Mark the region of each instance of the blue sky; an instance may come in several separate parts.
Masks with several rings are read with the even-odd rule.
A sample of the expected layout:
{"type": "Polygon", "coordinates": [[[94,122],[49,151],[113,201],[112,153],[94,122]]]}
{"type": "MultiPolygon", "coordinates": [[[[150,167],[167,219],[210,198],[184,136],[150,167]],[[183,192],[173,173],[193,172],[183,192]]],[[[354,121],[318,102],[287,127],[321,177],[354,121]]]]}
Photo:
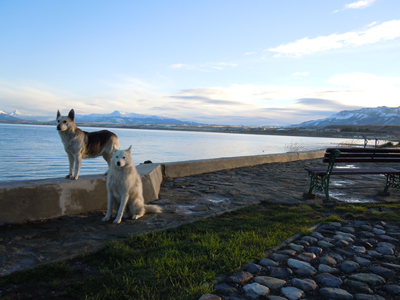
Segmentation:
{"type": "Polygon", "coordinates": [[[254,125],[286,125],[327,117],[338,111],[381,106],[400,107],[400,0],[331,1],[311,0],[297,1],[248,0],[154,1],[52,0],[46,1],[0,0],[0,110],[10,113],[16,109],[25,114],[54,117],[58,108],[64,115],[73,107],[77,114],[124,112],[162,116],[211,124],[254,125]]]}

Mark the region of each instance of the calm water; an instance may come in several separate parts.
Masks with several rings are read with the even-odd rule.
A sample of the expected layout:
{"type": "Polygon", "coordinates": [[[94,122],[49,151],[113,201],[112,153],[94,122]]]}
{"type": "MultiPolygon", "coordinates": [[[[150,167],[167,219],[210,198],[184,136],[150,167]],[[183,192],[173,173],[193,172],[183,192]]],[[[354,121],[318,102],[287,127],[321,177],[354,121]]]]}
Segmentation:
{"type": "MultiPolygon", "coordinates": [[[[283,153],[289,151],[284,147],[292,144],[299,144],[306,150],[315,150],[337,145],[348,140],[332,138],[313,138],[282,136],[196,132],[191,132],[156,130],[114,129],[112,131],[118,135],[122,149],[127,149],[131,144],[133,158],[136,164],[149,160],[156,163],[227,157],[283,153]]],[[[1,154],[0,175],[0,182],[61,177],[65,176],[68,172],[68,159],[55,126],[0,124],[0,148],[1,154]]],[[[95,159],[83,159],[80,175],[104,173],[107,168],[107,164],[101,156],[95,159]]],[[[82,127],[86,131],[100,130],[104,128],[82,127]]]]}

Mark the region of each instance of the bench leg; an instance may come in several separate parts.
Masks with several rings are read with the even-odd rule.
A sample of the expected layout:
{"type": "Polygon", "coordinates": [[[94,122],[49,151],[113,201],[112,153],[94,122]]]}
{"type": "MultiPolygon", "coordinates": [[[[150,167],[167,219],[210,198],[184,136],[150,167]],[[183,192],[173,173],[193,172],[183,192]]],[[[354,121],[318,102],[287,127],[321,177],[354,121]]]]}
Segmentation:
{"type": "Polygon", "coordinates": [[[303,198],[308,199],[315,199],[315,195],[311,193],[314,189],[314,188],[319,191],[324,191],[326,196],[326,198],[329,202],[330,198],[329,193],[329,182],[330,176],[328,175],[322,176],[318,176],[311,174],[309,174],[310,178],[310,187],[308,193],[303,193],[303,198]]]}
{"type": "Polygon", "coordinates": [[[386,183],[383,192],[379,192],[378,194],[382,196],[390,196],[390,194],[388,191],[389,187],[400,188],[400,178],[397,178],[395,174],[385,174],[386,178],[386,183]]]}

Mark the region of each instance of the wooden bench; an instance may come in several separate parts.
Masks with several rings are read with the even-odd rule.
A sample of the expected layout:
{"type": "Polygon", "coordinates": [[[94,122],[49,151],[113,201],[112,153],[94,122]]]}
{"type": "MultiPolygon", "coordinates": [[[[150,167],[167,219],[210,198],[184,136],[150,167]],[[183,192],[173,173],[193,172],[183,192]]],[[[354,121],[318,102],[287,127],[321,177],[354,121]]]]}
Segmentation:
{"type": "Polygon", "coordinates": [[[396,163],[400,163],[400,149],[396,148],[328,148],[322,161],[329,164],[327,168],[304,168],[307,170],[310,177],[310,187],[308,193],[304,193],[303,197],[307,199],[312,199],[316,197],[312,192],[314,189],[325,192],[326,199],[330,201],[329,192],[329,181],[331,175],[351,175],[374,174],[382,174],[386,176],[386,183],[383,191],[378,195],[389,196],[388,189],[390,187],[400,188],[400,170],[389,167],[390,168],[354,168],[346,167],[334,168],[335,163],[387,163],[391,164],[396,163]]]}

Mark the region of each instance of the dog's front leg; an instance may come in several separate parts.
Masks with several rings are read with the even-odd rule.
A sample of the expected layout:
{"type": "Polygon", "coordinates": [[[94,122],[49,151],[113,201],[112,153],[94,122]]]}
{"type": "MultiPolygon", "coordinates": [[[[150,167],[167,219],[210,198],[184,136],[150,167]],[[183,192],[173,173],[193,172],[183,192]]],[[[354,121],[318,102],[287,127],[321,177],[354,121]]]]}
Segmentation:
{"type": "Polygon", "coordinates": [[[69,178],[73,177],[73,172],[74,160],[74,156],[72,154],[68,153],[66,154],[68,154],[69,166],[69,173],[65,178],[69,179],[69,178]]]}
{"type": "Polygon", "coordinates": [[[117,216],[115,220],[113,222],[114,224],[118,224],[120,223],[127,204],[129,198],[129,194],[124,194],[126,195],[122,195],[121,198],[120,204],[117,216]]]}
{"type": "Polygon", "coordinates": [[[112,194],[113,193],[108,192],[108,198],[107,211],[105,217],[102,218],[102,221],[109,221],[113,210],[113,204],[114,200],[112,194]]]}
{"type": "Polygon", "coordinates": [[[72,180],[77,180],[79,176],[81,166],[82,156],[79,154],[74,156],[75,160],[75,163],[74,176],[71,177],[72,180]]]}

